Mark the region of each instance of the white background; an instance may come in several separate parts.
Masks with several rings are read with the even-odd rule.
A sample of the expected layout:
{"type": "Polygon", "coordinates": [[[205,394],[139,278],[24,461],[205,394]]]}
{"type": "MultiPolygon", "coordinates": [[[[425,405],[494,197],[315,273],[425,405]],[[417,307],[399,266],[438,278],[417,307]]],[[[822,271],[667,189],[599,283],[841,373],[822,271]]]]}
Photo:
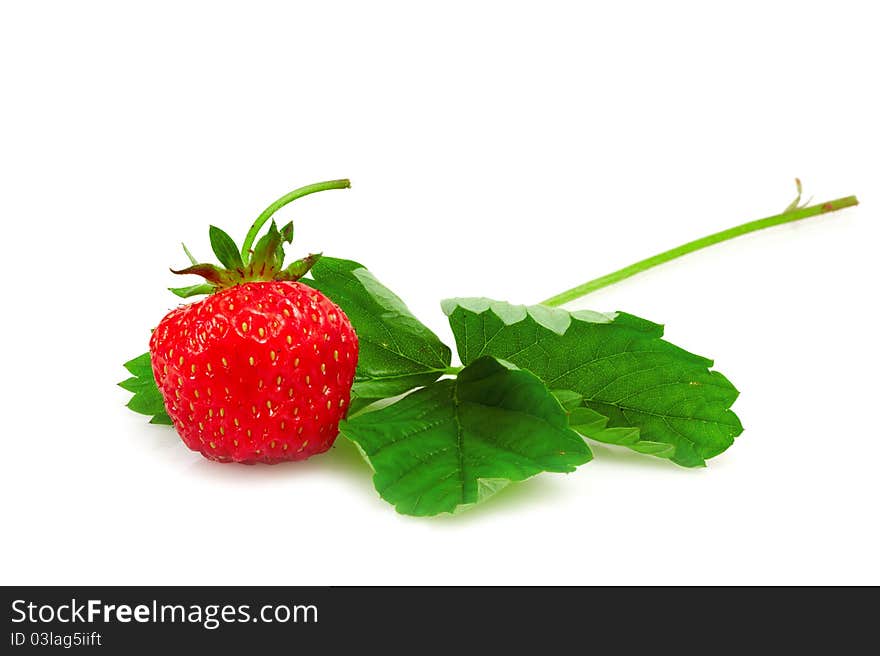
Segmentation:
{"type": "Polygon", "coordinates": [[[0,219],[3,234],[2,403],[0,582],[8,584],[880,583],[877,263],[880,124],[878,18],[872,4],[843,2],[629,3],[586,9],[583,2],[446,2],[438,3],[5,2],[0,13],[0,219]],[[742,390],[735,408],[747,429],[729,451],[698,472],[597,446],[594,461],[571,475],[541,475],[458,517],[403,518],[375,495],[367,468],[348,443],[303,464],[252,467],[214,464],[187,450],[170,428],[151,426],[125,408],[121,362],[146,350],[149,331],[174,304],[168,267],[186,263],[179,242],[208,257],[207,225],[216,222],[240,239],[262,207],[295,186],[349,176],[354,189],[310,196],[281,212],[297,221],[297,253],[318,250],[363,261],[445,340],[452,338],[438,304],[442,297],[476,295],[529,303],[684,241],[783,209],[793,196],[796,175],[818,202],[857,193],[861,207],[731,242],[650,272],[572,305],[606,311],[623,309],[667,325],[668,339],[708,357],[742,390]]]}

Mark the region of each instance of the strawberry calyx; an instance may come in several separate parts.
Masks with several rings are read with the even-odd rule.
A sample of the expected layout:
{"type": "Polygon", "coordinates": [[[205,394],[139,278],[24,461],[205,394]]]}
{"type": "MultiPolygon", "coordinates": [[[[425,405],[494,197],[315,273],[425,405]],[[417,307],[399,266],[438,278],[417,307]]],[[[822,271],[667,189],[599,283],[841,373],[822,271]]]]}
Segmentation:
{"type": "Polygon", "coordinates": [[[284,245],[292,243],[294,231],[293,223],[289,222],[279,229],[273,218],[267,232],[253,245],[261,229],[277,210],[296,199],[319,191],[350,188],[350,182],[346,179],[318,183],[299,188],[276,200],[253,223],[240,250],[231,237],[223,230],[215,226],[210,226],[209,233],[212,250],[222,266],[198,262],[184,245],[182,245],[192,265],[182,269],[171,269],[172,273],[180,275],[198,275],[205,279],[205,283],[182,288],[169,288],[173,293],[183,298],[204,294],[209,294],[248,282],[263,281],[296,281],[303,277],[321,257],[320,253],[308,255],[284,267],[284,245]]]}

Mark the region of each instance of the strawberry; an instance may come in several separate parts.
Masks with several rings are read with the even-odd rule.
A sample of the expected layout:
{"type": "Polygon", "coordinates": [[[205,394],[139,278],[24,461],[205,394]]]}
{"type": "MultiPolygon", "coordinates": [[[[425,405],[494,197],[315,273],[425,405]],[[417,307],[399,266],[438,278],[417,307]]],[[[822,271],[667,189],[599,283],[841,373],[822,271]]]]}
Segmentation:
{"type": "Polygon", "coordinates": [[[320,257],[314,254],[283,268],[283,243],[292,241],[292,223],[279,231],[273,220],[268,232],[251,252],[250,246],[261,227],[278,208],[305,193],[346,186],[348,181],[335,181],[298,189],[269,207],[251,228],[241,254],[228,234],[211,226],[211,245],[225,269],[211,264],[196,264],[175,273],[203,275],[208,284],[172,290],[184,297],[209,292],[205,299],[173,310],[162,319],[150,339],[150,356],[153,372],[167,411],[186,446],[210,459],[222,462],[265,463],[304,459],[330,449],[338,433],[338,424],[347,411],[358,355],[358,339],[346,315],[325,295],[297,281],[320,257]]]}

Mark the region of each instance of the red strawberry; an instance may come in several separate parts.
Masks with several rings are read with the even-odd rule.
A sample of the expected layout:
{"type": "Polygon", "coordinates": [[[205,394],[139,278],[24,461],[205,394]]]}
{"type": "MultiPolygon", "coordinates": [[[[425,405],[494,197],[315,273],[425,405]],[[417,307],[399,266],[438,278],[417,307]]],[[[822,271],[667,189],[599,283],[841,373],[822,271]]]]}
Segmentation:
{"type": "Polygon", "coordinates": [[[297,281],[320,257],[312,255],[283,269],[283,243],[292,241],[292,223],[279,231],[273,221],[268,232],[251,252],[250,248],[257,232],[275,210],[295,198],[319,190],[349,186],[346,180],[303,187],[273,204],[253,225],[241,253],[225,232],[211,227],[212,247],[225,268],[199,263],[177,273],[202,275],[211,285],[172,290],[182,296],[209,293],[207,299],[177,308],[164,317],[149,340],[152,369],[169,415],[186,446],[215,461],[251,463],[304,459],[329,449],[338,434],[338,423],[347,411],[358,355],[358,339],[346,315],[323,294],[297,281]]]}
{"type": "Polygon", "coordinates": [[[252,463],[304,459],[329,449],[338,434],[338,422],[346,414],[358,353],[357,338],[345,314],[322,294],[298,282],[252,282],[221,291],[199,302],[173,310],[161,322],[151,337],[150,350],[153,370],[170,417],[186,445],[213,460],[252,463]]]}

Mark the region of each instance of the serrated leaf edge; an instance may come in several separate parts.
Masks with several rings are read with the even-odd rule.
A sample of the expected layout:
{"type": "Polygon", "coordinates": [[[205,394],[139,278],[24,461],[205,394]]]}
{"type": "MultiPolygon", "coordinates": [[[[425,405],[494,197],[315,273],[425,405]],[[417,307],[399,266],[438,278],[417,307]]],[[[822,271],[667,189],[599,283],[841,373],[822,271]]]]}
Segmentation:
{"type": "Polygon", "coordinates": [[[441,308],[446,316],[451,316],[458,307],[476,314],[482,314],[490,309],[506,326],[512,326],[530,317],[539,325],[559,335],[564,335],[570,326],[572,320],[578,320],[590,323],[611,323],[618,317],[620,313],[602,313],[589,310],[580,310],[572,312],[563,309],[540,305],[529,306],[512,304],[504,301],[497,301],[482,297],[461,297],[441,300],[441,308]]]}

